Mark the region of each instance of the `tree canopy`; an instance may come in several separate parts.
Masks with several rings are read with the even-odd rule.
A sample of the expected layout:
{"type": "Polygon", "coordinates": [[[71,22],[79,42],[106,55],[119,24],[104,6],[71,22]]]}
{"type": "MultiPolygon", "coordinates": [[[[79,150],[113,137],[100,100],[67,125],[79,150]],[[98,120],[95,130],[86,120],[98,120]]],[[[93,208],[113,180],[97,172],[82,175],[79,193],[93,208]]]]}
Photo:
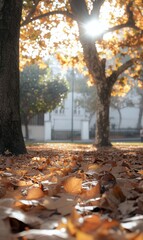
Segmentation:
{"type": "Polygon", "coordinates": [[[58,56],[62,55],[61,61],[66,64],[70,62],[77,65],[79,59],[84,59],[82,54],[83,50],[79,40],[80,32],[77,26],[78,20],[80,20],[80,24],[83,29],[84,36],[99,43],[97,49],[102,59],[104,58],[111,59],[119,54],[118,58],[114,59],[114,61],[107,70],[108,74],[113,70],[117,68],[119,63],[119,58],[127,56],[138,57],[141,53],[141,46],[143,42],[142,32],[143,30],[143,11],[142,0],[130,0],[126,1],[120,0],[100,0],[93,1],[79,0],[77,5],[74,5],[76,0],[68,0],[64,1],[60,0],[54,1],[36,0],[25,0],[23,6],[23,18],[21,24],[21,46],[24,54],[30,54],[30,51],[35,50],[33,56],[39,58],[39,52],[43,54],[41,49],[45,50],[46,49],[50,52],[54,52],[56,48],[58,56]],[[104,24],[103,32],[99,30],[95,24],[92,24],[92,36],[90,35],[90,26],[89,22],[95,19],[100,21],[98,24],[102,23],[101,28],[104,24]],[[31,47],[27,51],[27,46],[31,47]]]}
{"type": "Polygon", "coordinates": [[[40,69],[38,65],[34,64],[33,65],[25,66],[25,67],[21,73],[20,89],[21,95],[21,116],[26,128],[26,138],[28,138],[28,129],[27,129],[30,119],[36,115],[40,113],[44,113],[50,111],[51,111],[57,107],[66,96],[68,91],[68,86],[66,80],[62,78],[59,77],[61,76],[52,75],[49,68],[45,69],[40,69]]]}

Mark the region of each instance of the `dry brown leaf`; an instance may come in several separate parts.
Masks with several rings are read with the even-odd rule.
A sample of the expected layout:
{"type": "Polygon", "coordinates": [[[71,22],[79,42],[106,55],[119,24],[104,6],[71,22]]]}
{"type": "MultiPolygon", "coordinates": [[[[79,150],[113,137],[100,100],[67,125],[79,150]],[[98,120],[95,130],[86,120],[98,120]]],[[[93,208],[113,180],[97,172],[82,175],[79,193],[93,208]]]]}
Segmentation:
{"type": "Polygon", "coordinates": [[[139,233],[137,237],[134,238],[134,240],[143,240],[143,233],[139,233]]]}
{"type": "Polygon", "coordinates": [[[70,218],[67,223],[67,228],[70,234],[73,236],[76,234],[77,230],[76,226],[75,225],[71,220],[70,218]]]}
{"type": "Polygon", "coordinates": [[[120,202],[126,201],[125,200],[126,198],[123,193],[121,188],[117,185],[116,184],[113,188],[113,193],[116,198],[120,200],[120,202]]]}
{"type": "Polygon", "coordinates": [[[95,230],[99,227],[100,227],[101,223],[102,223],[101,219],[99,215],[91,215],[93,216],[88,216],[84,218],[84,221],[81,227],[80,228],[81,230],[87,233],[89,233],[95,230]]]}
{"type": "Polygon", "coordinates": [[[114,229],[118,227],[119,229],[120,225],[119,222],[115,220],[107,219],[106,219],[102,221],[102,225],[100,225],[100,228],[103,228],[105,230],[106,229],[107,230],[114,229]]]}
{"type": "Polygon", "coordinates": [[[4,197],[6,194],[6,186],[4,185],[0,185],[0,198],[4,197]]]}
{"type": "Polygon", "coordinates": [[[135,207],[134,205],[134,201],[132,200],[128,200],[119,204],[119,209],[121,213],[123,216],[127,216],[133,211],[138,207],[135,207]]]}
{"type": "Polygon", "coordinates": [[[20,181],[19,180],[17,184],[14,185],[22,187],[25,186],[30,186],[34,183],[30,180],[27,181],[21,180],[20,181]]]}
{"type": "Polygon", "coordinates": [[[109,190],[111,188],[116,184],[116,179],[113,174],[112,174],[108,172],[107,172],[103,174],[100,179],[100,185],[103,191],[109,190]]]}
{"type": "Polygon", "coordinates": [[[70,193],[71,194],[77,194],[81,193],[82,185],[82,179],[80,178],[74,177],[70,177],[68,178],[64,181],[63,186],[66,192],[70,193]]]}
{"type": "Polygon", "coordinates": [[[53,199],[50,197],[46,197],[43,199],[41,199],[40,204],[41,205],[48,209],[49,210],[57,210],[58,213],[62,214],[62,216],[69,214],[70,214],[75,204],[74,199],[74,197],[70,195],[66,194],[59,194],[57,198],[56,197],[53,199]]]}
{"type": "Polygon", "coordinates": [[[95,240],[95,236],[88,234],[79,230],[77,230],[76,235],[76,240],[95,240]]]}
{"type": "Polygon", "coordinates": [[[28,191],[26,199],[28,200],[37,199],[44,197],[44,193],[41,188],[37,187],[32,187],[34,188],[30,188],[28,191]]]}
{"type": "Polygon", "coordinates": [[[98,182],[94,187],[90,187],[92,188],[88,190],[83,190],[81,194],[80,193],[81,198],[85,199],[89,199],[97,197],[101,196],[100,195],[100,185],[98,182]]]}
{"type": "Polygon", "coordinates": [[[143,175],[143,170],[139,170],[138,173],[142,175],[143,175]]]}

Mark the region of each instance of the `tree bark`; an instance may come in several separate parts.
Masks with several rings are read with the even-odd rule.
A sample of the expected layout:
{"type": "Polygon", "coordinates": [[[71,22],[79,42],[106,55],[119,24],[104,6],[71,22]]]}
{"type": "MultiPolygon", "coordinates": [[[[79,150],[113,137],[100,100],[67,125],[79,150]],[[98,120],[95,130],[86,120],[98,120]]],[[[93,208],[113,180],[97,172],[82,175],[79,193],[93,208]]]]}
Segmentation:
{"type": "Polygon", "coordinates": [[[26,153],[25,143],[22,135],[21,122],[20,116],[19,95],[19,42],[20,24],[22,8],[22,0],[1,0],[0,3],[0,154],[3,154],[7,149],[13,154],[21,154],[26,153]]]}
{"type": "Polygon", "coordinates": [[[96,105],[97,103],[96,116],[96,130],[95,136],[96,136],[95,140],[95,144],[97,147],[108,146],[112,146],[112,145],[109,138],[110,129],[109,128],[110,125],[109,120],[109,115],[110,101],[111,95],[109,89],[104,85],[97,85],[98,89],[97,94],[96,105]]]}
{"type": "Polygon", "coordinates": [[[95,134],[96,136],[95,141],[95,145],[99,147],[106,146],[111,146],[111,143],[109,137],[109,111],[110,105],[111,91],[113,84],[113,82],[106,78],[105,71],[105,62],[104,62],[99,59],[97,50],[94,41],[91,39],[87,39],[85,36],[84,31],[83,34],[80,30],[80,41],[83,47],[84,59],[88,68],[90,74],[91,74],[95,84],[97,90],[96,109],[96,130],[95,134]]]}

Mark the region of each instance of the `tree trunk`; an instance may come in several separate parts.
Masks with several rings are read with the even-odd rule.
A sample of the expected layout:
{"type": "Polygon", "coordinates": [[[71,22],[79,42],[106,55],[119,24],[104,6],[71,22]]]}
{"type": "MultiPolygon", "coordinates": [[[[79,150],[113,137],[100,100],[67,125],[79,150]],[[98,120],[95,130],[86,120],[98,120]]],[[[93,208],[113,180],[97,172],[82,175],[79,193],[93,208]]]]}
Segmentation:
{"type": "Polygon", "coordinates": [[[110,100],[111,96],[112,82],[108,81],[108,80],[105,75],[105,62],[100,60],[98,56],[98,53],[94,43],[92,39],[86,39],[82,33],[81,36],[80,40],[82,44],[84,56],[84,59],[88,68],[90,74],[91,74],[93,81],[96,85],[97,92],[96,107],[96,130],[95,134],[96,136],[95,141],[95,145],[99,147],[106,146],[111,146],[111,144],[109,138],[109,114],[110,100]]]}
{"type": "Polygon", "coordinates": [[[1,0],[0,3],[0,154],[3,154],[7,149],[13,154],[21,154],[26,153],[25,145],[22,134],[20,114],[19,99],[19,39],[20,25],[22,6],[22,0],[1,0]]]}
{"type": "MultiPolygon", "coordinates": [[[[118,70],[112,72],[112,74],[108,77],[106,77],[106,59],[101,59],[98,53],[98,49],[96,43],[96,37],[89,37],[85,32],[85,27],[84,27],[87,22],[91,20],[91,16],[89,13],[87,5],[85,0],[69,0],[73,16],[77,22],[79,30],[79,38],[83,51],[84,60],[88,69],[90,75],[92,76],[93,84],[96,84],[97,88],[97,98],[96,121],[96,140],[95,145],[100,146],[111,146],[109,138],[109,109],[111,94],[112,89],[120,74],[133,65],[133,59],[129,60],[118,68],[118,70]]],[[[95,16],[98,18],[100,9],[104,1],[94,1],[95,16]]]]}
{"type": "Polygon", "coordinates": [[[110,100],[111,96],[110,93],[106,87],[101,87],[99,84],[98,88],[97,95],[96,103],[97,101],[96,118],[96,130],[95,136],[96,134],[95,145],[98,147],[106,146],[110,146],[112,145],[109,138],[109,125],[110,127],[109,120],[109,116],[110,100]]]}

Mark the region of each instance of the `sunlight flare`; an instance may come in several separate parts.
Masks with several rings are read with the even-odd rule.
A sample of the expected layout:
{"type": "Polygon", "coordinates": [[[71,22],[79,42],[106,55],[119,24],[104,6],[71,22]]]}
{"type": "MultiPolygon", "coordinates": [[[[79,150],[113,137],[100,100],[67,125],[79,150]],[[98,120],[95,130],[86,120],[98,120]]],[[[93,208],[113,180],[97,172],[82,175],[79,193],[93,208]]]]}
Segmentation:
{"type": "Polygon", "coordinates": [[[92,37],[94,37],[102,35],[107,29],[107,28],[104,23],[101,22],[95,19],[93,20],[92,20],[86,23],[84,27],[85,27],[85,30],[86,34],[92,37]]]}

